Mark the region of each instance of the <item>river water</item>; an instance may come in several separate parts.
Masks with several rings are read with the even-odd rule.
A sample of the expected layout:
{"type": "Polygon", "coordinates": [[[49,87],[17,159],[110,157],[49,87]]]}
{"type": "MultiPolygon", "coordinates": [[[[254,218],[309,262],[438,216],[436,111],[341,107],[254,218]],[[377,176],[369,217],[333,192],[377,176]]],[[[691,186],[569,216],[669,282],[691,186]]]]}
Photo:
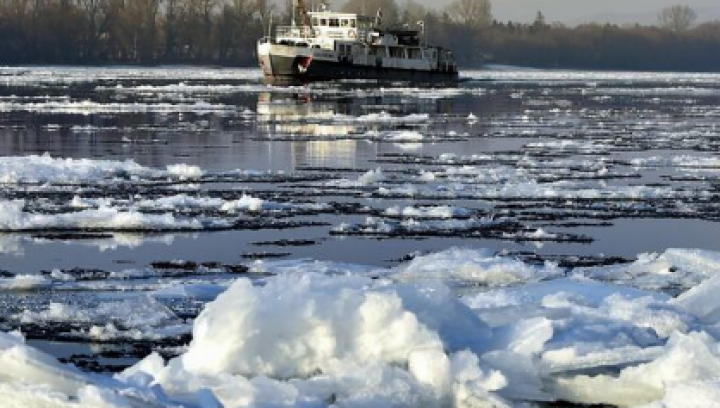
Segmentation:
{"type": "MultiPolygon", "coordinates": [[[[1,324],[8,329],[22,326],[19,309],[41,310],[79,294],[91,306],[104,296],[117,300],[134,293],[159,290],[183,282],[225,282],[233,276],[225,270],[205,276],[143,275],[143,271],[195,271],[195,267],[161,266],[158,262],[181,261],[262,269],[263,263],[303,258],[388,267],[415,255],[455,247],[486,248],[527,260],[603,264],[673,248],[720,249],[718,190],[720,170],[720,75],[525,70],[508,68],[463,72],[458,86],[436,88],[349,82],[286,88],[264,86],[256,69],[26,67],[0,70],[0,175],[2,200],[21,200],[25,212],[46,217],[13,224],[8,206],[0,216],[0,269],[11,275],[45,276],[39,290],[2,292],[5,316],[1,324]],[[162,223],[142,219],[131,228],[99,218],[94,210],[166,217],[162,223]],[[142,282],[127,278],[111,284],[102,279],[72,280],[72,269],[103,277],[133,270],[143,276],[142,282]],[[133,165],[137,170],[107,172],[101,169],[133,165]],[[186,172],[167,170],[180,163],[186,172]]],[[[47,334],[36,320],[28,318],[38,339],[62,340],[62,336],[47,334]]],[[[203,302],[177,305],[192,317],[203,302]]],[[[57,329],[66,334],[88,329],[74,326],[57,329]]],[[[49,342],[43,346],[57,355],[65,355],[49,342]]]]}

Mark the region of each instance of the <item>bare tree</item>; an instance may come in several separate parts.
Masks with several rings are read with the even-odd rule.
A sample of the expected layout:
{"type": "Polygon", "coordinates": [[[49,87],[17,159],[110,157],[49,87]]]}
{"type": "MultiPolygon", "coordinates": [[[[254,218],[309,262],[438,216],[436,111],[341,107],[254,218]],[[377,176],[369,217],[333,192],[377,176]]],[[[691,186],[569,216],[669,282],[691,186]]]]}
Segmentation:
{"type": "Polygon", "coordinates": [[[687,30],[692,27],[698,15],[688,6],[676,5],[674,6],[668,7],[662,10],[658,16],[660,24],[662,27],[675,32],[682,32],[687,30]]]}
{"type": "Polygon", "coordinates": [[[107,42],[108,37],[117,16],[124,5],[123,0],[79,0],[79,7],[85,18],[85,26],[84,57],[93,60],[102,52],[101,47],[103,42],[107,42]]]}
{"type": "Polygon", "coordinates": [[[179,57],[179,21],[181,10],[180,0],[167,0],[165,3],[165,10],[163,24],[163,29],[165,45],[165,59],[175,59],[179,57]]]}
{"type": "Polygon", "coordinates": [[[491,25],[492,19],[491,4],[489,0],[456,0],[446,8],[446,12],[452,20],[461,24],[474,28],[479,28],[491,25]]]}
{"type": "Polygon", "coordinates": [[[157,57],[157,47],[160,43],[158,39],[158,17],[160,13],[160,6],[161,0],[125,0],[125,6],[119,18],[121,33],[120,35],[123,46],[127,51],[127,58],[134,61],[149,61],[157,57]]]}
{"type": "MultiPolygon", "coordinates": [[[[254,13],[258,16],[262,24],[264,30],[269,28],[269,24],[272,22],[273,16],[276,12],[276,5],[272,2],[267,1],[269,0],[255,0],[253,5],[254,9],[254,13]]],[[[266,33],[269,35],[271,33],[266,33]]]]}
{"type": "Polygon", "coordinates": [[[255,42],[262,34],[262,29],[261,22],[254,18],[254,9],[253,0],[231,0],[224,5],[215,25],[216,33],[215,37],[217,42],[218,52],[220,61],[224,63],[250,63],[255,61],[251,58],[255,42]]]}
{"type": "Polygon", "coordinates": [[[421,20],[424,20],[428,14],[428,10],[426,7],[414,0],[407,0],[403,6],[401,6],[400,16],[400,20],[406,23],[413,24],[421,20]]]}
{"type": "Polygon", "coordinates": [[[383,26],[393,25],[398,22],[399,10],[398,3],[394,0],[348,0],[346,4],[343,6],[342,10],[346,12],[357,13],[373,17],[380,11],[382,17],[381,21],[383,26]]]}

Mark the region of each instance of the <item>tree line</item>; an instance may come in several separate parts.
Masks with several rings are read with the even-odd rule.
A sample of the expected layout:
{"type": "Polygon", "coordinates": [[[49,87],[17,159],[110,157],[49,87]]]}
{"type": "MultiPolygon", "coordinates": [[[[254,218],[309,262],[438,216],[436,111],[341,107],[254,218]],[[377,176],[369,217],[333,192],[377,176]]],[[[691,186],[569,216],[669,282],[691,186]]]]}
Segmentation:
{"type": "MultiPolygon", "coordinates": [[[[146,64],[189,63],[245,66],[255,64],[255,41],[267,33],[269,26],[288,23],[293,0],[203,0],[0,0],[0,64],[94,64],[123,63],[146,64]]],[[[587,24],[571,27],[556,23],[548,23],[540,11],[533,23],[500,22],[493,18],[490,0],[458,0],[442,10],[429,9],[412,0],[347,0],[342,10],[372,15],[382,9],[384,27],[419,27],[418,22],[423,21],[428,41],[454,50],[460,65],[466,67],[479,66],[486,62],[542,67],[607,69],[720,71],[720,22],[694,25],[696,14],[687,6],[675,6],[659,11],[657,24],[651,26],[635,25],[587,24]]]]}

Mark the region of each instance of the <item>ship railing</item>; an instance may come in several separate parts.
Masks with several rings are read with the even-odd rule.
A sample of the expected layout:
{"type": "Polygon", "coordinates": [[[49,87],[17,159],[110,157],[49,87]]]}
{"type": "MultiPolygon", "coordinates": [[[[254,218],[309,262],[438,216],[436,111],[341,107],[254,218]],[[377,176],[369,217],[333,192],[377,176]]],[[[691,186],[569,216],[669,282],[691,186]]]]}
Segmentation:
{"type": "Polygon", "coordinates": [[[295,38],[312,38],[315,36],[312,27],[304,26],[278,26],[276,29],[276,37],[295,38]]]}

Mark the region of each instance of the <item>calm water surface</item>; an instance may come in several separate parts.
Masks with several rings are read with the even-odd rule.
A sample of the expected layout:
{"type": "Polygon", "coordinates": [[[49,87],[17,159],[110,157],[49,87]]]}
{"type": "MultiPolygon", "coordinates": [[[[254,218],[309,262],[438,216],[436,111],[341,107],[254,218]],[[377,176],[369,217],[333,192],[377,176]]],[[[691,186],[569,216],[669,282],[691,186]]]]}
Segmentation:
{"type": "MultiPolygon", "coordinates": [[[[559,151],[552,146],[530,149],[531,143],[602,140],[599,151],[574,151],[571,144],[560,153],[569,160],[605,160],[686,154],[715,157],[716,151],[696,149],[704,142],[714,142],[717,136],[720,77],[711,75],[520,71],[469,71],[457,88],[417,89],[401,84],[396,89],[361,83],[320,85],[304,88],[268,88],[260,84],[256,70],[158,69],[13,68],[0,70],[0,156],[47,154],[56,157],[132,160],[145,166],[160,167],[175,163],[187,163],[211,171],[242,169],[297,171],[329,167],[350,178],[377,166],[388,169],[421,166],[377,162],[389,155],[436,156],[446,153],[468,155],[500,152],[551,158],[559,151]],[[369,132],[416,130],[426,138],[410,143],[394,143],[361,136],[369,132]],[[383,112],[398,117],[414,114],[426,114],[429,119],[400,123],[355,118],[383,112]],[[672,141],[680,135],[696,141],[691,150],[675,151],[672,141]],[[631,142],[637,136],[641,145],[613,149],[612,141],[631,142]],[[360,135],[351,141],[346,135],[360,135]],[[205,110],[205,105],[220,107],[205,110]]],[[[673,247],[695,247],[718,249],[718,228],[713,220],[641,219],[621,216],[609,226],[573,228],[573,232],[593,237],[593,243],[523,243],[490,239],[432,238],[421,240],[386,240],[329,237],[329,226],[279,231],[239,231],[132,237],[133,246],[67,241],[30,240],[15,236],[1,237],[0,265],[5,270],[31,272],[54,267],[87,267],[116,268],[119,260],[143,265],[158,259],[237,261],[242,253],[257,251],[251,242],[278,239],[309,238],[319,240],[318,246],[282,249],[293,256],[381,264],[417,250],[427,251],[462,245],[551,254],[602,254],[626,256],[673,247]]],[[[663,168],[638,170],[640,177],[608,182],[637,184],[658,181],[677,170],[663,168]]],[[[414,200],[374,200],[369,198],[356,200],[373,206],[412,205],[414,200]]],[[[322,215],[332,225],[359,217],[322,215]]],[[[470,207],[487,204],[479,201],[463,203],[470,207]]],[[[265,185],[247,187],[267,189],[265,185]]]]}

